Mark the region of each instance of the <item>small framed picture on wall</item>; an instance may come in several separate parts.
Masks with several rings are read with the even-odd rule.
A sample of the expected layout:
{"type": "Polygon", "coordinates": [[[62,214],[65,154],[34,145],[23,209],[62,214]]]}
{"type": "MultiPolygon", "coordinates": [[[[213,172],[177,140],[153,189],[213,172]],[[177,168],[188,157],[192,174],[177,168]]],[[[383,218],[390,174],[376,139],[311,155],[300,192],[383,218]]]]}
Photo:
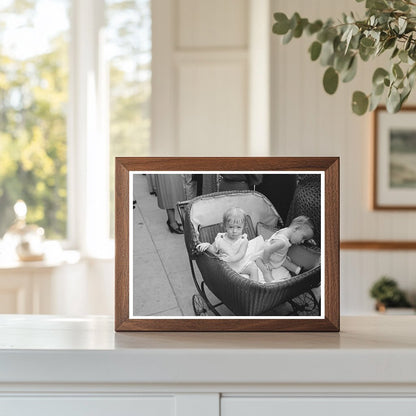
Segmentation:
{"type": "Polygon", "coordinates": [[[374,111],[374,163],[373,186],[373,208],[377,210],[411,210],[416,209],[416,107],[405,107],[399,113],[393,114],[388,113],[385,107],[380,107],[374,111]]]}
{"type": "Polygon", "coordinates": [[[116,158],[116,293],[115,330],[120,331],[339,331],[339,158],[116,158]]]}

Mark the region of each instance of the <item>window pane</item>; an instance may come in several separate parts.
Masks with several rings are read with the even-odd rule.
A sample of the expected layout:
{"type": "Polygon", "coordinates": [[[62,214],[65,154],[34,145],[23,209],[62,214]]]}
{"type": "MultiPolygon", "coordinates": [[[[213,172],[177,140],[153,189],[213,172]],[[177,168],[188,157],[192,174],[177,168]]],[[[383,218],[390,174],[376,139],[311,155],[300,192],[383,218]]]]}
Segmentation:
{"type": "Polygon", "coordinates": [[[150,131],[151,64],[151,0],[106,0],[107,36],[107,52],[110,75],[110,194],[111,219],[110,224],[111,237],[114,235],[114,156],[145,156],[149,154],[150,131]]]}
{"type": "Polygon", "coordinates": [[[2,0],[0,7],[0,239],[14,220],[13,206],[18,199],[23,199],[28,207],[27,221],[44,227],[48,238],[65,238],[67,219],[66,166],[66,110],[68,91],[69,0],[2,0]]]}

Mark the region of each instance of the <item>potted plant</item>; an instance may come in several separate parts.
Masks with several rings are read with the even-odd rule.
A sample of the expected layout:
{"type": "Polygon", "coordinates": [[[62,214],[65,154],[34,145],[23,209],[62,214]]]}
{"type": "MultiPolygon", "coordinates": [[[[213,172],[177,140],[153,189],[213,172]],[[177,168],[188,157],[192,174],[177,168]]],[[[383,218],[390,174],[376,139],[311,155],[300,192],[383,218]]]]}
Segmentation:
{"type": "Polygon", "coordinates": [[[376,300],[376,310],[380,312],[386,312],[387,308],[410,308],[411,305],[407,299],[405,294],[398,286],[397,282],[393,279],[387,276],[383,276],[378,280],[374,283],[370,290],[370,296],[376,300]]]}

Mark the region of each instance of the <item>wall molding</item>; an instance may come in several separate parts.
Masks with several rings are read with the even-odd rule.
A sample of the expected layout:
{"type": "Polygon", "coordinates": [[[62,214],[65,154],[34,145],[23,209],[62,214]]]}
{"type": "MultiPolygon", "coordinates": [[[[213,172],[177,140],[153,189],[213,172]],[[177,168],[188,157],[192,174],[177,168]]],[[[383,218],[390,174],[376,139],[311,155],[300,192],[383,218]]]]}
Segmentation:
{"type": "Polygon", "coordinates": [[[340,246],[341,250],[400,250],[416,250],[416,241],[389,241],[367,240],[361,240],[355,241],[349,240],[351,241],[341,241],[340,246]]]}

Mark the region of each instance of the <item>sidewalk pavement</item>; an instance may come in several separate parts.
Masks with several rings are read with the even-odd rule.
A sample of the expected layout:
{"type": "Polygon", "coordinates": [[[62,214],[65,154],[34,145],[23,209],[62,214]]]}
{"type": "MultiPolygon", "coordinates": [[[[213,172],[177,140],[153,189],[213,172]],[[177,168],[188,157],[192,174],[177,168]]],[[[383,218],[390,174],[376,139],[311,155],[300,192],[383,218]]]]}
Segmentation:
{"type": "MultiPolygon", "coordinates": [[[[192,305],[192,296],[197,293],[192,276],[190,266],[183,235],[170,233],[166,224],[167,218],[166,211],[159,208],[157,204],[157,197],[149,194],[146,176],[137,174],[134,179],[133,199],[137,201],[133,214],[133,312],[135,316],[195,316],[192,305]]],[[[222,306],[218,311],[223,315],[233,315],[226,307],[222,306]]],[[[218,303],[217,299],[212,295],[212,302],[218,303]]],[[[195,266],[199,281],[201,280],[199,272],[195,266]]],[[[178,213],[176,219],[180,222],[178,213]]]]}

